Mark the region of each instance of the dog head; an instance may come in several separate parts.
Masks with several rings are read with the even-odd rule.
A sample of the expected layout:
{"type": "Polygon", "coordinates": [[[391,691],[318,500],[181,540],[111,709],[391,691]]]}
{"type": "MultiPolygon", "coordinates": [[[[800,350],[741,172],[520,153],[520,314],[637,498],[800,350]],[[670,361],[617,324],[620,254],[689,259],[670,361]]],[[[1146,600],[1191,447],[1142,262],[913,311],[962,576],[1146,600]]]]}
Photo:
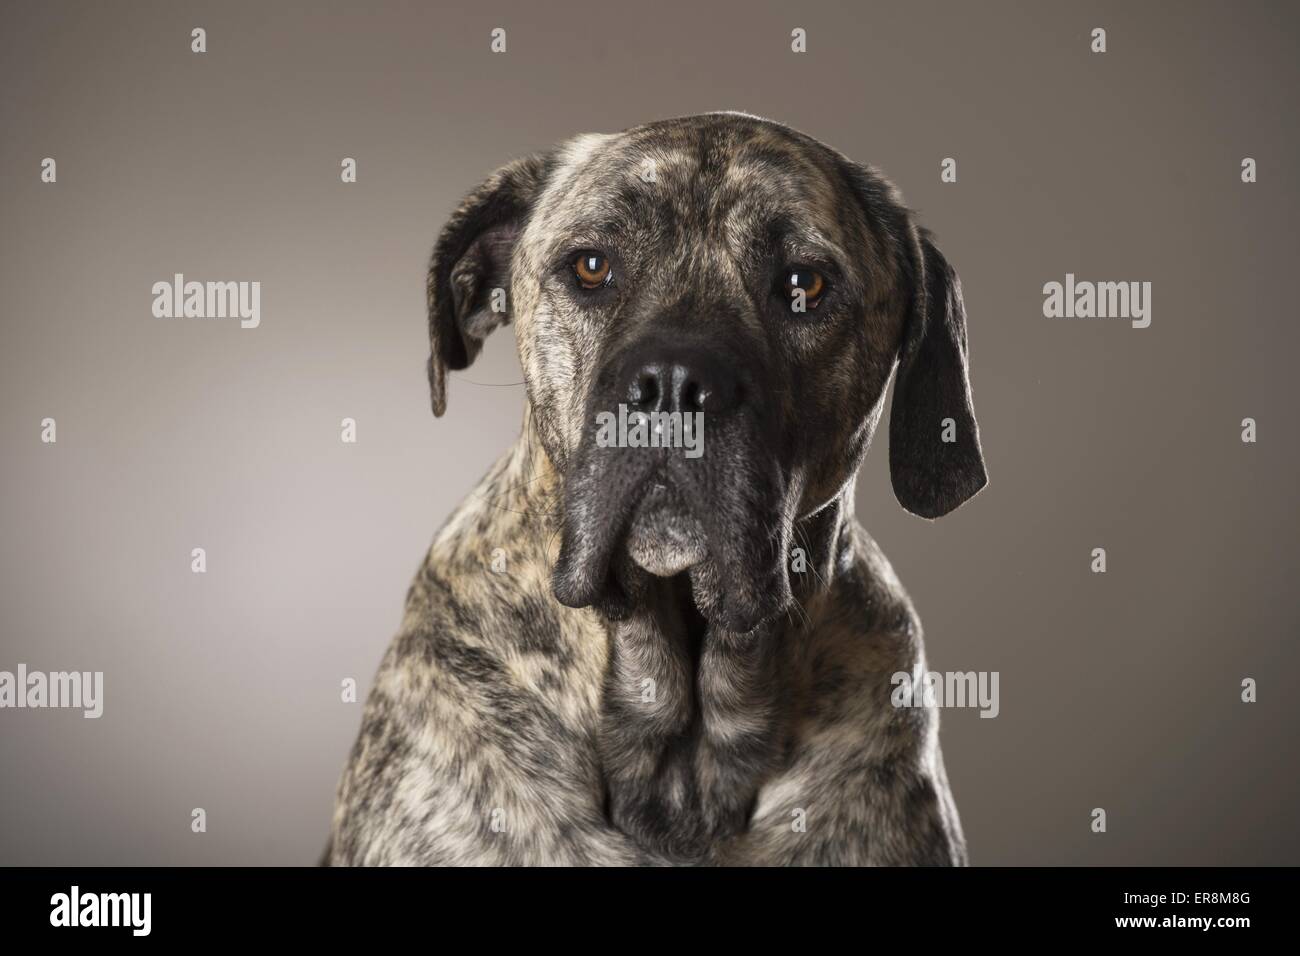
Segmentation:
{"type": "Polygon", "coordinates": [[[841,499],[864,457],[879,418],[890,374],[899,367],[890,424],[890,471],[897,498],[907,510],[930,519],[948,513],[987,482],[969,386],[964,308],[956,275],[884,178],[803,134],[755,117],[726,112],[657,122],[612,135],[588,135],[501,168],[463,202],[437,240],[428,277],[431,388],[435,415],[445,411],[447,372],[468,367],[491,329],[513,321],[535,427],[563,482],[562,543],[552,585],[560,602],[624,614],[651,578],[687,573],[698,610],[733,631],[745,632],[785,611],[792,597],[788,566],[793,527],[841,499]]]}

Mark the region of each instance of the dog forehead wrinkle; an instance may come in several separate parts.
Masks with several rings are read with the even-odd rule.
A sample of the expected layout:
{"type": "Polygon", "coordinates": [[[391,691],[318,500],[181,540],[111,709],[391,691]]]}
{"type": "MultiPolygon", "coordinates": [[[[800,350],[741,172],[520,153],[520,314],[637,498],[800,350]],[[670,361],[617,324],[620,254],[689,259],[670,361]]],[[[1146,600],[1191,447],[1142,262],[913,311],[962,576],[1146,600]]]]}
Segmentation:
{"type": "Polygon", "coordinates": [[[859,271],[859,262],[867,253],[860,242],[855,242],[843,227],[837,214],[826,212],[807,200],[797,199],[766,203],[754,196],[728,210],[721,231],[734,258],[743,261],[753,257],[754,253],[768,250],[788,262],[815,263],[826,259],[853,275],[859,271]],[[860,249],[855,253],[848,252],[850,248],[860,249]]]}
{"type": "Polygon", "coordinates": [[[734,249],[726,242],[707,239],[701,239],[692,243],[681,265],[688,288],[699,290],[721,298],[731,299],[744,292],[744,270],[734,249]]]}

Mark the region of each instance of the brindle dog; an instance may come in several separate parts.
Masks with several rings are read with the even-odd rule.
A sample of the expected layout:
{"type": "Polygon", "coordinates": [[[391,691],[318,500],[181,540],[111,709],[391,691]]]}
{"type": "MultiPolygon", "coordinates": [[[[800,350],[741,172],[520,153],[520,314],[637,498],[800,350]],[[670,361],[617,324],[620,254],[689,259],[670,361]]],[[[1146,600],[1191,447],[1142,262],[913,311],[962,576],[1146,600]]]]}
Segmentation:
{"type": "Polygon", "coordinates": [[[428,276],[432,411],[445,413],[448,371],[467,368],[494,327],[513,321],[529,398],[520,439],[439,532],[407,596],[404,621],[377,674],[338,794],[328,864],[964,864],[965,846],[938,744],[934,709],[891,706],[892,674],[925,670],[919,620],[886,559],[854,518],[854,479],[881,414],[888,378],[898,365],[889,444],[892,483],[903,507],[928,519],[949,513],[987,483],[968,380],[964,308],[958,278],[886,179],[805,135],[751,116],[726,112],[653,123],[613,135],[587,135],[502,168],[466,198],[437,239],[428,276]],[[640,412],[703,413],[703,455],[692,459],[679,448],[609,447],[596,439],[597,415],[623,405],[640,412]]]}

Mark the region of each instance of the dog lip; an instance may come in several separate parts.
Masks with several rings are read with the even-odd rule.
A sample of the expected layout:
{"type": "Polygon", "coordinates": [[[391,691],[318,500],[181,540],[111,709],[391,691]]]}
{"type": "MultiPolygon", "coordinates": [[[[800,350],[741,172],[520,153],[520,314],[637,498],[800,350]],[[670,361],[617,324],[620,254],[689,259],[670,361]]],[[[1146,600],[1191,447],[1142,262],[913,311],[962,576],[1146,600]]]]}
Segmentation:
{"type": "MultiPolygon", "coordinates": [[[[649,499],[672,494],[663,463],[659,461],[628,482],[626,490],[615,498],[606,498],[603,514],[597,519],[588,511],[574,520],[566,505],[559,557],[552,571],[552,592],[560,603],[575,608],[594,606],[616,586],[612,566],[617,551],[625,548],[631,526],[649,499]]],[[[589,458],[583,463],[585,470],[578,479],[590,488],[610,478],[609,471],[589,458]]]]}
{"type": "Polygon", "coordinates": [[[695,519],[695,511],[685,499],[681,485],[666,474],[664,468],[659,468],[649,476],[638,491],[633,494],[635,500],[630,510],[630,519],[621,532],[624,537],[635,522],[643,516],[653,512],[665,513],[691,519],[695,519]]]}

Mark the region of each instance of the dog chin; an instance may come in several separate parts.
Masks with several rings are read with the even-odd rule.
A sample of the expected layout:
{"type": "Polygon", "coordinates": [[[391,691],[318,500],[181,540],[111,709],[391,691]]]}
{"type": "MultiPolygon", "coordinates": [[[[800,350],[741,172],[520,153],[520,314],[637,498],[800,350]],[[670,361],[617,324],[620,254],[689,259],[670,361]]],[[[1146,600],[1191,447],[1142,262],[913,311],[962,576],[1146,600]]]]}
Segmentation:
{"type": "Polygon", "coordinates": [[[662,485],[652,490],[633,516],[623,545],[632,561],[643,570],[655,576],[668,577],[681,573],[707,560],[708,554],[704,529],[698,519],[685,512],[664,490],[662,485]]]}

